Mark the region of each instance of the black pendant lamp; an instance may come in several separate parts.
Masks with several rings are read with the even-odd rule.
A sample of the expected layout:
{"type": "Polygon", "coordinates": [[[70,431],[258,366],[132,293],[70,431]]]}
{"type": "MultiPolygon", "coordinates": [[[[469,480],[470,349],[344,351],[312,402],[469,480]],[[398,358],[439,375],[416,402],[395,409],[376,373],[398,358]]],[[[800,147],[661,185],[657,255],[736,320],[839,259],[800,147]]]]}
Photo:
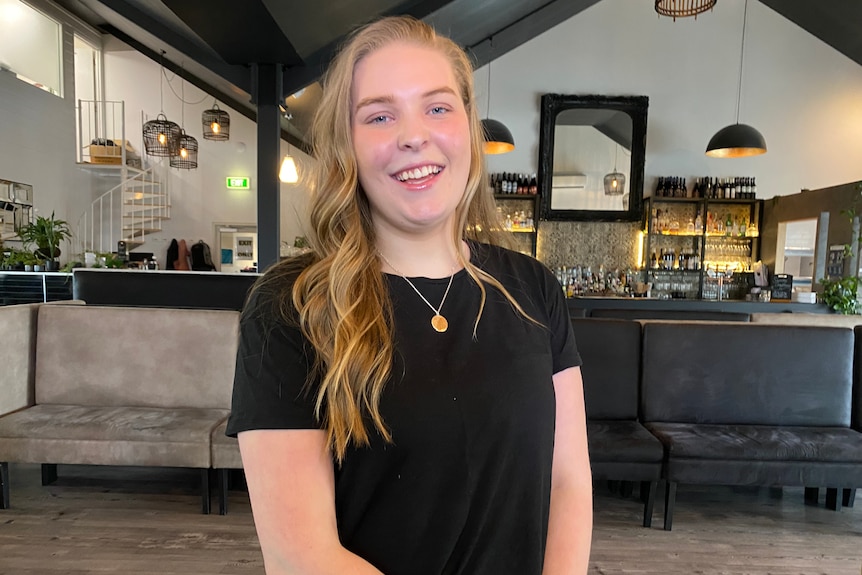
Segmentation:
{"type": "Polygon", "coordinates": [[[710,139],[706,151],[707,156],[719,158],[732,158],[745,157],[765,154],[767,150],[765,139],[761,133],[750,125],[739,123],[739,113],[741,94],[744,53],[745,30],[747,19],[747,7],[748,1],[746,0],[744,12],[737,101],[736,112],[736,122],[720,130],[710,139]]]}
{"type": "Polygon", "coordinates": [[[217,141],[225,141],[229,140],[230,130],[230,117],[228,112],[220,110],[216,101],[213,106],[213,108],[206,110],[202,113],[202,131],[203,139],[217,141]]]}
{"type": "MultiPolygon", "coordinates": [[[[486,119],[482,120],[482,124],[484,135],[484,150],[485,154],[501,154],[510,152],[515,149],[514,139],[511,132],[502,122],[495,120],[489,118],[490,112],[491,68],[491,60],[489,60],[488,67],[488,85],[487,96],[486,119]]],[[[491,51],[493,55],[493,39],[491,39],[491,51]]]]}
{"type": "Polygon", "coordinates": [[[619,147],[619,145],[615,143],[615,158],[613,171],[604,176],[603,185],[604,183],[604,194],[608,196],[619,196],[623,195],[625,186],[626,176],[617,170],[617,154],[619,147]]]}
{"type": "Polygon", "coordinates": [[[184,78],[181,77],[181,119],[183,126],[180,137],[178,139],[175,154],[170,157],[169,163],[171,167],[181,169],[194,169],[198,167],[198,143],[195,138],[185,133],[184,126],[184,107],[185,103],[184,96],[184,78]]]}
{"type": "Polygon", "coordinates": [[[165,53],[163,50],[160,54],[160,103],[161,111],[156,118],[145,123],[142,130],[145,150],[148,155],[158,157],[170,157],[177,153],[181,131],[180,126],[166,118],[163,108],[163,90],[162,79],[164,75],[162,60],[165,53]]]}
{"type": "Polygon", "coordinates": [[[696,20],[697,15],[712,9],[715,5],[717,0],[655,0],[655,11],[660,15],[672,17],[675,21],[677,17],[689,17],[693,16],[696,20]]]}

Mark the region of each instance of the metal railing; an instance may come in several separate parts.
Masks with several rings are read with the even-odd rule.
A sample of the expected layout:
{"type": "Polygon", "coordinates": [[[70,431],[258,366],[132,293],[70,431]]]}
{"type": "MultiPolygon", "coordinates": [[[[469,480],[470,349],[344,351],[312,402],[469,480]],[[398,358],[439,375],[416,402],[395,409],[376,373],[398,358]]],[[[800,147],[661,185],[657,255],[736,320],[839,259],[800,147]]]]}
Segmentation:
{"type": "Polygon", "coordinates": [[[77,224],[77,251],[82,254],[88,251],[102,253],[116,251],[118,241],[122,239],[131,247],[144,243],[146,235],[162,230],[162,222],[170,218],[170,202],[169,193],[166,186],[158,176],[154,167],[146,170],[139,170],[123,166],[123,178],[121,183],[106,192],[92,202],[90,208],[79,217],[77,224]]]}

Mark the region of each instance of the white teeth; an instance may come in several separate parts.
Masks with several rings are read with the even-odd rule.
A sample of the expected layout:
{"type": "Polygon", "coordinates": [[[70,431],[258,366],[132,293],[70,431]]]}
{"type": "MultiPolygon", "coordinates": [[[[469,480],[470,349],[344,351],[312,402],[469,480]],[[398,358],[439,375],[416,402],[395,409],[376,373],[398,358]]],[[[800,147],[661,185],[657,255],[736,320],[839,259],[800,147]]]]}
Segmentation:
{"type": "Polygon", "coordinates": [[[426,165],[412,170],[406,170],[396,175],[396,179],[403,182],[412,179],[418,179],[426,177],[432,174],[436,174],[440,172],[442,168],[439,166],[430,166],[426,165]]]}

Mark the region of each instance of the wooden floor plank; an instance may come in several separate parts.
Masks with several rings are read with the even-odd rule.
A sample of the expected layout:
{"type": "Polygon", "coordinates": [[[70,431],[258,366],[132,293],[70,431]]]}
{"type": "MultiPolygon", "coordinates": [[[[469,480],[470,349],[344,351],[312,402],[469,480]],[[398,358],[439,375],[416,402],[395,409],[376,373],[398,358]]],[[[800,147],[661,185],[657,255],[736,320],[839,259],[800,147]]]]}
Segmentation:
{"type": "MultiPolygon", "coordinates": [[[[246,493],[232,491],[228,516],[200,514],[197,470],[60,466],[57,484],[42,487],[38,465],[11,465],[11,509],[0,511],[0,575],[101,575],[114,573],[173,575],[185,574],[263,575],[263,564],[246,493]]],[[[592,575],[858,575],[862,572],[862,504],[836,512],[825,508],[822,496],[818,506],[803,504],[803,489],[771,489],[679,486],[673,532],[664,531],[661,505],[657,505],[652,528],[641,527],[642,505],[634,495],[624,498],[598,483],[595,498],[595,523],[590,571],[592,575]]],[[[663,501],[660,488],[657,501],[663,501]]]]}

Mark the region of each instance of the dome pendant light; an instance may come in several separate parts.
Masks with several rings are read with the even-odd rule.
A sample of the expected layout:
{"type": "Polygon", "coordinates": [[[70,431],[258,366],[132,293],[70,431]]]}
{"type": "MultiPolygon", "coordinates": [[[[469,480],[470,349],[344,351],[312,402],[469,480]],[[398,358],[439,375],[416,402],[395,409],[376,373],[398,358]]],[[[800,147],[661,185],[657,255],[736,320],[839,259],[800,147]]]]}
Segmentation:
{"type": "Polygon", "coordinates": [[[739,123],[739,112],[741,96],[744,51],[745,31],[747,19],[747,7],[748,1],[746,0],[744,12],[737,101],[736,110],[736,123],[721,129],[710,139],[706,151],[707,156],[719,158],[733,158],[753,156],[766,153],[767,149],[765,139],[761,133],[750,125],[739,123]]]}
{"type": "MultiPolygon", "coordinates": [[[[491,60],[489,60],[488,67],[488,85],[487,96],[486,119],[481,121],[484,133],[484,150],[485,154],[499,154],[511,152],[515,149],[514,139],[511,132],[502,122],[495,120],[489,118],[490,112],[491,68],[491,60]]],[[[493,39],[491,39],[491,51],[493,55],[493,39]]]]}

